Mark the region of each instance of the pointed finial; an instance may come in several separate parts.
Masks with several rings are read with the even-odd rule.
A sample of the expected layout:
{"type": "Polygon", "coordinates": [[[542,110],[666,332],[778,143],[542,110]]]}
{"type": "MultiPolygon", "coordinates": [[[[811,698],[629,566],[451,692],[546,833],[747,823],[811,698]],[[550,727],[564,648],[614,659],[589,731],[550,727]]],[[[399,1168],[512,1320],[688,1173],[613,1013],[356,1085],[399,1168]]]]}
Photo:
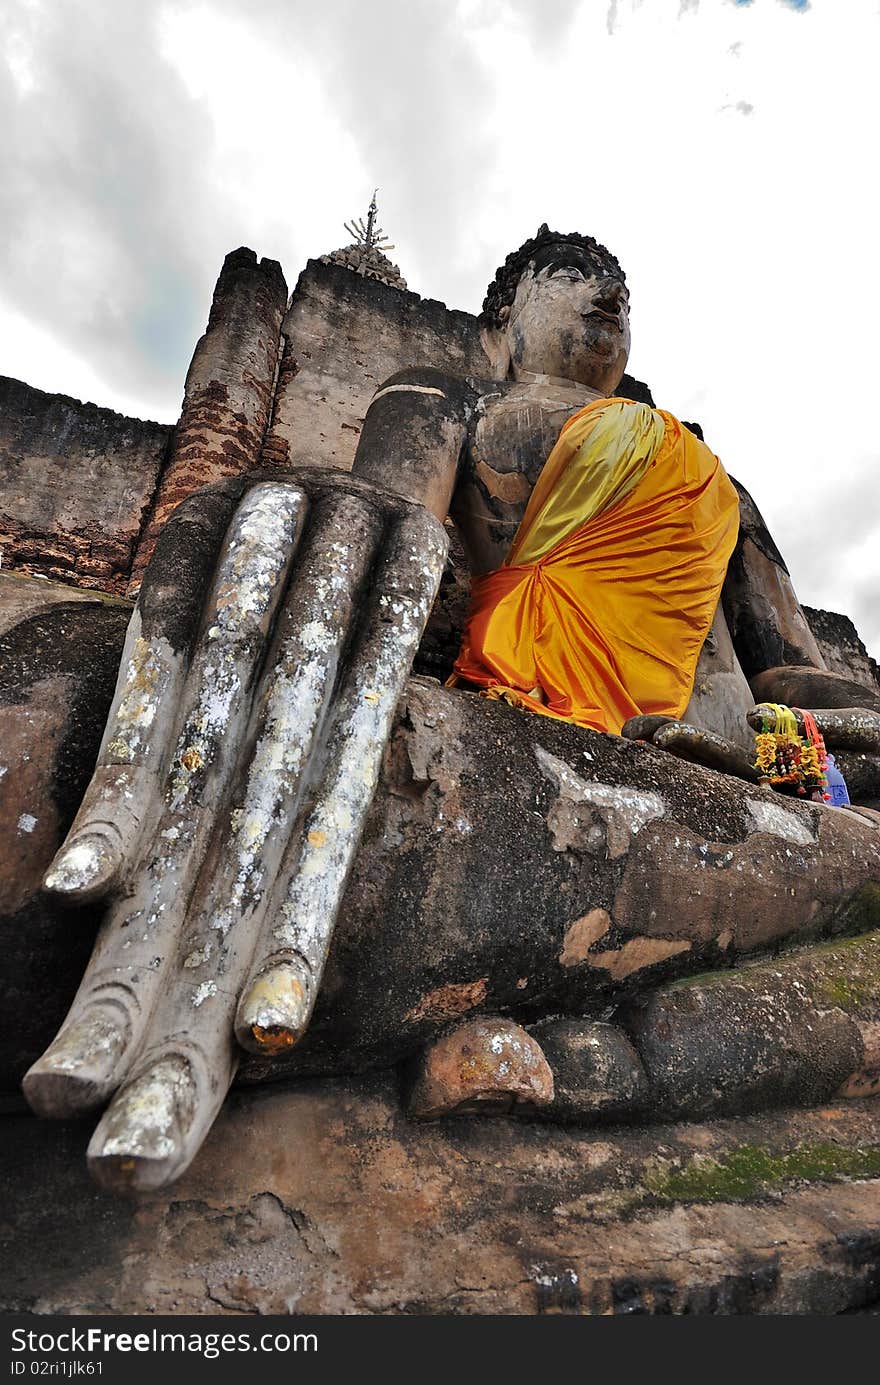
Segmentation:
{"type": "Polygon", "coordinates": [[[344,226],[352,237],[355,244],[366,251],[374,248],[380,251],[392,250],[396,247],[388,241],[383,230],[376,225],[377,207],[376,196],[379,189],[375,189],[368,209],[366,225],[362,218],[353,219],[351,223],[345,221],[344,226]]]}

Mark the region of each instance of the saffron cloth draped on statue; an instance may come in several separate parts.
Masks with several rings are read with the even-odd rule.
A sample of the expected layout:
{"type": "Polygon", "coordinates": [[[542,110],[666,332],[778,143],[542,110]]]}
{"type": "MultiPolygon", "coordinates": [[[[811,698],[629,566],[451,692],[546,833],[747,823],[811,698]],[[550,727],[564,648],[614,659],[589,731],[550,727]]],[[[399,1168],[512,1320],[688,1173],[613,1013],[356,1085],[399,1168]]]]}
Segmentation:
{"type": "Polygon", "coordinates": [[[681,716],[690,699],[697,660],[716,608],[738,527],[738,497],[716,456],[670,414],[626,399],[592,402],[567,421],[541,473],[504,566],[473,581],[471,611],[451,684],[464,680],[514,704],[615,734],[629,717],[642,713],[681,716]]]}

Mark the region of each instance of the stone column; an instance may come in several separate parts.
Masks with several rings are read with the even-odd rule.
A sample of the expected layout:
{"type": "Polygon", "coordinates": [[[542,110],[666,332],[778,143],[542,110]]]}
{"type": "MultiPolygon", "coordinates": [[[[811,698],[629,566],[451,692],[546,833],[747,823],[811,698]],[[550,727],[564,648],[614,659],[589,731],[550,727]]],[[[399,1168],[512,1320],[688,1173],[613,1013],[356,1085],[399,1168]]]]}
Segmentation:
{"type": "Polygon", "coordinates": [[[271,408],[280,342],[280,330],[287,299],[286,284],[278,261],[257,258],[254,251],[243,247],[227,255],[216,286],[206,331],[197,345],[186,379],[183,406],[167,465],[154,498],[150,515],[140,538],[132,568],[130,594],[135,595],[159,533],[175,507],[200,486],[256,468],[271,408]]]}

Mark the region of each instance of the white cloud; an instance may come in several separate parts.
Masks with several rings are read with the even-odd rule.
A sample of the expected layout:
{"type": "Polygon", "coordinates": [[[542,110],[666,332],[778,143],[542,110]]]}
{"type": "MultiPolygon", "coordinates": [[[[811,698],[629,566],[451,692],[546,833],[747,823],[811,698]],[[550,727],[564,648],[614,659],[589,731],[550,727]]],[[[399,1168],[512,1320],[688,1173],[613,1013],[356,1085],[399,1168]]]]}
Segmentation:
{"type": "Polygon", "coordinates": [[[574,0],[370,0],[256,0],[76,1],[63,5],[13,0],[6,28],[7,79],[0,83],[0,204],[5,270],[0,271],[0,370],[153,417],[176,416],[186,364],[206,316],[213,282],[225,252],[242,243],[281,260],[291,285],[305,260],[346,240],[342,221],[362,212],[374,184],[402,272],[416,291],[476,311],[495,266],[541,223],[591,232],[615,250],[627,272],[633,295],[633,372],[649,381],[659,404],[703,423],[709,443],[756,497],[805,601],[857,613],[868,645],[880,651],[878,476],[880,450],[873,423],[873,325],[880,309],[871,143],[880,112],[876,75],[880,21],[875,0],[816,0],[800,13],[790,0],[666,0],[578,3],[574,0]]]}

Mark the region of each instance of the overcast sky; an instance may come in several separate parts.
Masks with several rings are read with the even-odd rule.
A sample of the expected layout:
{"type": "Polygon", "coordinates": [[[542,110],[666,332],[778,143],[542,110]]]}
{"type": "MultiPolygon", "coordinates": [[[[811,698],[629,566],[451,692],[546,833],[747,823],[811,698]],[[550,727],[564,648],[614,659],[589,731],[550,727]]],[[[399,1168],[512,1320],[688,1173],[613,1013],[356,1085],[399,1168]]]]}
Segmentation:
{"type": "Polygon", "coordinates": [[[851,613],[872,652],[880,657],[880,442],[877,427],[875,331],[880,317],[876,146],[880,120],[880,0],[246,0],[5,0],[0,75],[0,372],[150,419],[176,419],[185,373],[224,253],[242,243],[281,261],[291,288],[305,260],[348,241],[342,222],[363,213],[378,184],[381,221],[397,247],[392,255],[413,290],[474,312],[499,261],[546,220],[556,229],[585,231],[605,242],[624,264],[632,294],[633,373],[649,382],[659,405],[703,424],[709,444],[751,490],[787,559],[802,601],[851,613]]]}

